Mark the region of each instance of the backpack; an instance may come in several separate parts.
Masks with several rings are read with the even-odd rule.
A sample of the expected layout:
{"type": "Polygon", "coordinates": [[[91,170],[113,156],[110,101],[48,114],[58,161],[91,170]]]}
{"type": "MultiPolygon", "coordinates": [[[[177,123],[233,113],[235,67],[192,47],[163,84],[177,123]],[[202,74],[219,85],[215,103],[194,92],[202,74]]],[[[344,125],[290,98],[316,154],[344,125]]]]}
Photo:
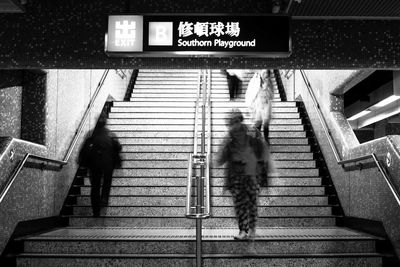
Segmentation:
{"type": "Polygon", "coordinates": [[[88,167],[90,162],[90,158],[92,153],[94,149],[94,145],[93,140],[90,136],[89,138],[87,138],[82,147],[79,153],[78,162],[81,167],[88,167]]]}

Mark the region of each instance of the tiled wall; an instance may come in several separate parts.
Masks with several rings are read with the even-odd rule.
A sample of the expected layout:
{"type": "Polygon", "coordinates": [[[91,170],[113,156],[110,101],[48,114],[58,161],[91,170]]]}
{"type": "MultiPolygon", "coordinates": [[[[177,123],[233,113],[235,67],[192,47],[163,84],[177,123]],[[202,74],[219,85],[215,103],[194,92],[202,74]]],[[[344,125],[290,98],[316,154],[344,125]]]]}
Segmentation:
{"type": "MultiPolygon", "coordinates": [[[[207,58],[196,57],[184,58],[110,58],[104,54],[104,35],[107,29],[107,15],[126,13],[197,13],[201,14],[214,13],[260,14],[268,12],[267,1],[230,0],[220,1],[185,1],[181,0],[149,1],[48,1],[28,1],[27,12],[23,14],[0,14],[0,37],[0,45],[3,51],[0,55],[0,68],[115,68],[119,67],[134,68],[256,68],[302,69],[381,68],[400,68],[400,28],[397,20],[293,20],[291,24],[293,52],[289,58],[247,58],[243,57],[207,58]]],[[[268,35],[268,27],[264,31],[268,35]]]]}

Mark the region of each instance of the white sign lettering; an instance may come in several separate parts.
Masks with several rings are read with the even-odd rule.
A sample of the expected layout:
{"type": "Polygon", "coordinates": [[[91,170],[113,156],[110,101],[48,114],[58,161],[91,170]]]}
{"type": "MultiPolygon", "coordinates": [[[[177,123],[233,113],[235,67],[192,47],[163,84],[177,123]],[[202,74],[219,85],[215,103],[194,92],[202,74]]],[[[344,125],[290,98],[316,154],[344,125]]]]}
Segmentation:
{"type": "Polygon", "coordinates": [[[210,36],[214,35],[218,37],[222,36],[226,34],[232,37],[239,37],[240,31],[239,22],[228,22],[225,24],[221,22],[196,22],[196,23],[185,21],[180,21],[178,28],[178,37],[186,37],[190,36],[194,34],[199,37],[204,36],[210,36]]]}

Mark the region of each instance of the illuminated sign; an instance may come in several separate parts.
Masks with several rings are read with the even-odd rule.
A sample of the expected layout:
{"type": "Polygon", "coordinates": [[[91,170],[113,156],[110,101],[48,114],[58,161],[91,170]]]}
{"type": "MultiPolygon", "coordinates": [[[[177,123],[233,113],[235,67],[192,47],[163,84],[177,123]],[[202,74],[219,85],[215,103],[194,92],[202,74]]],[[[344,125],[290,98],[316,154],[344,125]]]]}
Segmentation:
{"type": "Polygon", "coordinates": [[[125,15],[121,16],[110,15],[105,48],[107,54],[111,56],[151,56],[204,55],[229,56],[236,55],[266,57],[288,57],[291,52],[290,29],[290,17],[279,15],[161,15],[125,15]]]}

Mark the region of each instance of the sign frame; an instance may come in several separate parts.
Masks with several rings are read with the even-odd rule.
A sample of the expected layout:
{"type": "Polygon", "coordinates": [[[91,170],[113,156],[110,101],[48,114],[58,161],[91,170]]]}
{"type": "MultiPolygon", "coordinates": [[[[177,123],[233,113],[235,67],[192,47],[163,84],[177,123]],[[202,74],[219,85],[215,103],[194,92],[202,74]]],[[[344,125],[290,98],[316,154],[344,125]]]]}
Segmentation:
{"type": "MultiPolygon", "coordinates": [[[[176,13],[170,14],[166,13],[156,14],[151,13],[145,14],[130,14],[112,14],[108,15],[108,20],[112,16],[143,16],[143,30],[142,34],[143,40],[143,51],[136,52],[132,51],[113,51],[108,49],[109,40],[108,39],[108,33],[105,34],[105,53],[111,57],[167,57],[165,58],[174,57],[222,57],[230,57],[234,56],[243,57],[274,58],[288,58],[292,53],[292,47],[291,16],[283,14],[266,14],[262,13],[258,14],[250,14],[246,13],[242,14],[214,13],[205,14],[191,13],[176,13]],[[272,21],[274,18],[286,20],[287,24],[286,26],[287,34],[282,42],[285,42],[287,36],[287,46],[285,51],[229,51],[197,50],[196,49],[190,50],[163,50],[163,45],[157,46],[155,45],[151,46],[154,50],[146,50],[150,45],[146,44],[146,41],[149,42],[149,22],[160,22],[165,21],[165,18],[169,19],[168,22],[181,17],[184,17],[193,21],[199,18],[203,19],[206,18],[213,18],[225,20],[233,17],[251,19],[254,17],[259,18],[267,18],[272,21]],[[160,50],[156,50],[155,47],[160,47],[160,50]]],[[[176,46],[171,47],[176,48],[176,46]]]]}

